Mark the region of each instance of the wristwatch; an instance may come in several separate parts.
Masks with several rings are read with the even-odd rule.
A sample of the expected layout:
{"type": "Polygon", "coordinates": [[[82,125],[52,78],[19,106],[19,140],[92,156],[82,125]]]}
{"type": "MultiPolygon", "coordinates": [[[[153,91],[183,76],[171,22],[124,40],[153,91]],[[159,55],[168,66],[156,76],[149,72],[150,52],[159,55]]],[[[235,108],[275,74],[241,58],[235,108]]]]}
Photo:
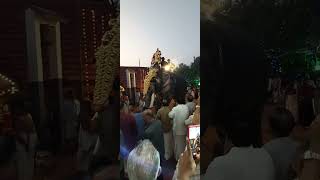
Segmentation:
{"type": "Polygon", "coordinates": [[[304,160],[320,160],[320,154],[313,152],[309,150],[305,152],[304,155],[304,160]]]}

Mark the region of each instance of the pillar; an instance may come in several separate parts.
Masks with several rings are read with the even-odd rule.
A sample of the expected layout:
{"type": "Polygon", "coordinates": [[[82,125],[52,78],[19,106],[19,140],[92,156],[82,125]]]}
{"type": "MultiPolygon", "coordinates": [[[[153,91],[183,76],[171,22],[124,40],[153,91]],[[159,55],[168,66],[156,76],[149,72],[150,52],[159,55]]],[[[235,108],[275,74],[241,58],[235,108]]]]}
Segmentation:
{"type": "Polygon", "coordinates": [[[48,25],[50,29],[48,34],[51,45],[49,49],[49,68],[50,68],[48,84],[49,88],[48,87],[49,95],[49,104],[51,105],[50,110],[52,121],[57,121],[52,123],[56,126],[57,131],[57,135],[59,140],[58,142],[60,145],[64,144],[65,124],[62,117],[63,105],[63,83],[62,64],[61,45],[60,22],[56,22],[56,23],[48,25]]]}
{"type": "Polygon", "coordinates": [[[131,74],[129,70],[127,68],[126,70],[127,87],[126,91],[127,89],[127,94],[129,97],[130,99],[132,97],[131,92],[132,87],[131,84],[132,86],[131,81],[131,74]]]}
{"type": "Polygon", "coordinates": [[[33,112],[31,112],[34,121],[39,135],[40,141],[41,143],[42,131],[44,128],[46,116],[45,112],[46,112],[45,106],[44,93],[43,72],[42,57],[41,48],[40,25],[39,21],[37,20],[36,15],[31,9],[27,9],[25,12],[26,37],[27,42],[28,72],[29,83],[31,87],[33,112]]]}
{"type": "Polygon", "coordinates": [[[132,73],[133,77],[133,83],[131,84],[133,84],[132,88],[133,100],[134,104],[136,104],[136,73],[134,72],[132,73]]]}

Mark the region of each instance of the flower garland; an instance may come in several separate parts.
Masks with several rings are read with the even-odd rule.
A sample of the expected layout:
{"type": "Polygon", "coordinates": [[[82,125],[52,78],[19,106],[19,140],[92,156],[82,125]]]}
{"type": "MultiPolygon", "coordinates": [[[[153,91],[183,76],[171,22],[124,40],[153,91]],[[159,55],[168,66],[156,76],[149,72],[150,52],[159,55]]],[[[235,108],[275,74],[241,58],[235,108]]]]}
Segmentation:
{"type": "Polygon", "coordinates": [[[144,80],[144,92],[143,90],[144,95],[146,95],[150,85],[150,82],[154,76],[155,78],[157,74],[157,69],[153,68],[150,68],[149,71],[146,76],[144,80]]]}
{"type": "Polygon", "coordinates": [[[119,16],[115,19],[111,20],[110,24],[112,27],[112,29],[104,34],[102,41],[102,45],[98,49],[96,56],[96,76],[94,94],[94,104],[100,105],[104,104],[107,100],[112,90],[113,84],[120,65],[119,63],[120,55],[120,18],[119,16]]]}

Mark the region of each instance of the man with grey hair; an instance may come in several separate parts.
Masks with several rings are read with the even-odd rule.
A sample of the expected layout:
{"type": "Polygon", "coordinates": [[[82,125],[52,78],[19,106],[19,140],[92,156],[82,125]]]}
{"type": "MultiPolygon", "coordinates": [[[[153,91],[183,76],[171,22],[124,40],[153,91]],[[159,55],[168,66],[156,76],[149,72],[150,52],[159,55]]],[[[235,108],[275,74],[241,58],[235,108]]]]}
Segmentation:
{"type": "Polygon", "coordinates": [[[161,172],[160,161],[160,157],[159,153],[153,145],[149,140],[143,140],[142,142],[138,144],[138,146],[133,149],[130,153],[127,160],[127,168],[128,176],[130,180],[140,180],[144,179],[151,180],[155,180],[161,172]]]}

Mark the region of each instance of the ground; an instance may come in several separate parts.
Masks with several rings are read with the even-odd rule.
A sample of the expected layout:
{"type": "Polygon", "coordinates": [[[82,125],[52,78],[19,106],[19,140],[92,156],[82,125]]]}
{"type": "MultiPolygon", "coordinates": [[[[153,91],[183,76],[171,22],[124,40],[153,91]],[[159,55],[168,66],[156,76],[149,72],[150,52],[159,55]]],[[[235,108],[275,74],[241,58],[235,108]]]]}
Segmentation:
{"type": "Polygon", "coordinates": [[[172,180],[172,178],[174,174],[174,172],[176,168],[176,162],[174,158],[170,159],[169,161],[165,161],[162,167],[162,172],[164,176],[164,180],[172,180]]]}
{"type": "MultiPolygon", "coordinates": [[[[37,167],[35,169],[35,176],[34,180],[72,180],[76,173],[75,164],[76,166],[76,159],[74,155],[73,156],[67,155],[58,155],[55,157],[50,159],[50,163],[49,167],[45,168],[37,167]]],[[[11,161],[4,165],[0,168],[1,179],[4,180],[16,180],[16,174],[13,161],[11,161]]]]}

